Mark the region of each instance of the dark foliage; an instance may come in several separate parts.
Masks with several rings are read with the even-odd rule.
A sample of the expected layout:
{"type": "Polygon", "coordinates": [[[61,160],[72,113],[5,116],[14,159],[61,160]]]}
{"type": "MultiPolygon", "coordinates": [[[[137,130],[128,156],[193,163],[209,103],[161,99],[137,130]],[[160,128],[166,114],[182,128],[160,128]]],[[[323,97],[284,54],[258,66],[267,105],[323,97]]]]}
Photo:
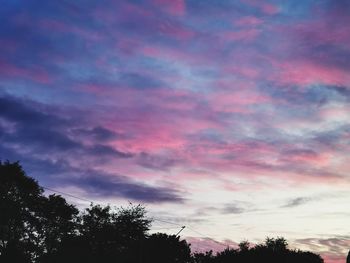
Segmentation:
{"type": "Polygon", "coordinates": [[[41,206],[45,203],[45,199],[42,195],[43,190],[38,185],[36,181],[31,178],[27,177],[21,167],[18,163],[12,163],[6,162],[0,164],[0,211],[6,211],[1,213],[0,220],[0,253],[3,260],[15,262],[30,262],[34,260],[43,253],[43,245],[41,245],[39,237],[42,232],[40,226],[42,219],[40,212],[42,211],[41,206]]]}
{"type": "Polygon", "coordinates": [[[191,254],[190,244],[176,236],[159,233],[150,235],[148,233],[151,222],[146,216],[146,211],[141,205],[135,206],[131,205],[127,208],[113,209],[109,206],[92,205],[80,213],[75,206],[68,204],[64,198],[58,195],[43,196],[43,190],[36,181],[26,175],[19,163],[0,162],[0,262],[30,263],[35,262],[49,263],[63,262],[67,263],[74,262],[94,263],[99,262],[136,263],[228,263],[273,262],[323,263],[322,258],[316,254],[289,249],[286,240],[282,238],[273,239],[269,238],[264,243],[251,247],[247,241],[240,243],[238,249],[227,249],[215,255],[211,251],[191,254]]]}
{"type": "Polygon", "coordinates": [[[323,263],[323,259],[318,255],[314,254],[310,252],[305,252],[297,250],[292,250],[288,249],[287,241],[283,238],[279,238],[275,239],[271,238],[267,238],[264,244],[259,244],[250,248],[248,241],[241,242],[238,249],[232,249],[228,248],[223,251],[218,253],[215,257],[210,253],[195,254],[195,263],[227,263],[231,262],[238,263],[251,263],[259,262],[280,263],[282,262],[287,263],[323,263]]]}
{"type": "Polygon", "coordinates": [[[152,235],[148,237],[142,248],[143,249],[142,254],[143,262],[164,263],[188,263],[192,262],[190,246],[185,240],[180,241],[178,236],[173,235],[169,235],[161,233],[157,233],[152,235]]]}

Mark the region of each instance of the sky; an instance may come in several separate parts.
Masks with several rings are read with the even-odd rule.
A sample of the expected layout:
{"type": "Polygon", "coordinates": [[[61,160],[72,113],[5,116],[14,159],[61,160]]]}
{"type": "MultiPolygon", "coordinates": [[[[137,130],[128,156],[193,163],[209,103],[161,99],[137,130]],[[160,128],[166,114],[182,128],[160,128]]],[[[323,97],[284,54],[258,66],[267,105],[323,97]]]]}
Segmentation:
{"type": "MultiPolygon", "coordinates": [[[[144,205],[154,220],[152,229],[174,234],[185,224],[181,236],[191,241],[193,249],[223,249],[227,245],[235,246],[239,241],[261,242],[267,237],[284,236],[293,247],[320,253],[328,263],[344,262],[350,243],[349,219],[350,183],[350,2],[345,0],[262,1],[256,0],[76,0],[72,1],[6,0],[0,4],[0,159],[14,161],[19,160],[27,174],[38,180],[41,185],[96,202],[121,206],[130,202],[144,205]]],[[[82,207],[89,203],[66,196],[68,200],[82,207]]]]}

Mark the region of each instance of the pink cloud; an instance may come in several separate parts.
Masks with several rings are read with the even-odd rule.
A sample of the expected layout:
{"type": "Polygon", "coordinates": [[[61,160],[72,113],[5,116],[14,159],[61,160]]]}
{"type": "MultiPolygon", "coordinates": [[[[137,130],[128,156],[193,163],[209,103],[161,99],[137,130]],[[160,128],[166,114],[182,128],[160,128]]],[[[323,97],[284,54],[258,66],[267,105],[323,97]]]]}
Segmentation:
{"type": "Polygon", "coordinates": [[[250,79],[255,79],[260,76],[261,70],[252,66],[247,66],[240,64],[242,65],[231,65],[227,67],[224,68],[224,72],[228,74],[240,75],[243,77],[250,79]]]}
{"type": "Polygon", "coordinates": [[[350,33],[348,29],[347,31],[347,26],[350,22],[349,16],[342,11],[330,12],[326,14],[321,14],[320,18],[296,25],[291,28],[293,33],[304,41],[310,42],[310,44],[318,45],[319,44],[344,44],[344,47],[346,47],[350,40],[350,33]]]}
{"type": "Polygon", "coordinates": [[[344,121],[350,118],[350,106],[329,106],[329,107],[321,109],[319,113],[319,115],[322,119],[327,120],[331,120],[344,121]]]}
{"type": "Polygon", "coordinates": [[[101,33],[100,32],[84,28],[80,26],[74,24],[70,24],[52,19],[47,19],[47,18],[40,21],[39,20],[38,26],[43,29],[46,30],[59,32],[64,33],[71,33],[75,35],[91,41],[99,41],[103,38],[101,33]]]}
{"type": "Polygon", "coordinates": [[[199,55],[193,54],[194,53],[191,54],[181,49],[175,49],[170,47],[160,46],[156,46],[144,45],[143,49],[142,47],[140,51],[140,52],[146,56],[155,58],[156,59],[166,60],[171,61],[180,61],[188,63],[195,64],[202,63],[207,60],[207,58],[199,55]]]}
{"type": "Polygon", "coordinates": [[[232,89],[228,89],[214,92],[216,94],[211,94],[208,99],[209,103],[214,110],[214,111],[229,112],[243,113],[244,114],[251,113],[251,109],[250,106],[262,104],[271,103],[272,99],[268,96],[264,94],[259,93],[252,89],[233,89],[236,87],[232,87],[232,89]]]}
{"type": "Polygon", "coordinates": [[[340,256],[336,255],[330,255],[327,253],[321,253],[321,257],[324,259],[325,263],[342,263],[346,262],[346,257],[344,256],[338,255],[340,256]]]}
{"type": "Polygon", "coordinates": [[[332,155],[330,152],[326,152],[318,153],[311,151],[296,151],[292,153],[290,153],[285,157],[285,161],[291,163],[295,162],[300,164],[300,163],[318,166],[324,166],[322,167],[329,165],[332,157],[332,155]]]}
{"type": "Polygon", "coordinates": [[[240,26],[248,26],[252,27],[260,25],[264,23],[264,20],[261,19],[254,16],[245,16],[239,19],[234,21],[234,24],[240,26]]]}
{"type": "Polygon", "coordinates": [[[257,8],[261,10],[264,14],[271,15],[277,14],[279,11],[279,7],[270,3],[266,2],[268,1],[252,0],[242,0],[242,2],[257,8]]]}
{"type": "Polygon", "coordinates": [[[314,11],[314,17],[301,23],[290,25],[278,26],[273,29],[274,34],[284,36],[285,40],[275,46],[275,61],[271,58],[270,63],[274,65],[275,69],[274,73],[275,77],[280,74],[279,80],[285,84],[306,85],[316,84],[337,85],[349,86],[350,78],[347,73],[348,71],[348,64],[345,59],[349,51],[350,32],[345,26],[350,23],[349,16],[342,10],[324,12],[314,11]],[[287,36],[285,32],[290,32],[287,36]],[[279,53],[280,57],[277,57],[279,53]]]}
{"type": "Polygon", "coordinates": [[[315,84],[338,85],[342,86],[346,86],[350,85],[350,76],[347,71],[340,68],[329,66],[325,66],[318,64],[312,62],[307,60],[293,60],[295,61],[290,61],[274,63],[275,65],[275,72],[272,73],[272,78],[282,84],[292,84],[296,85],[305,86],[315,84]]]}
{"type": "MultiPolygon", "coordinates": [[[[129,1],[118,1],[113,4],[111,8],[107,9],[104,7],[98,7],[94,10],[92,14],[93,18],[101,23],[108,25],[114,24],[119,21],[125,21],[135,19],[141,20],[145,22],[155,17],[155,14],[150,9],[145,7],[142,5],[133,4],[129,1]]],[[[116,32],[110,32],[114,34],[116,32]]]]}
{"type": "Polygon", "coordinates": [[[272,15],[277,14],[279,12],[279,8],[276,6],[271,4],[265,3],[261,3],[263,2],[259,1],[260,3],[260,6],[262,10],[265,14],[272,15]]]}
{"type": "Polygon", "coordinates": [[[188,40],[193,37],[195,36],[195,32],[179,24],[173,23],[169,21],[166,21],[159,24],[158,27],[159,32],[165,35],[167,35],[180,40],[188,40]]]}
{"type": "Polygon", "coordinates": [[[110,122],[110,126],[114,127],[114,129],[122,131],[124,133],[128,133],[132,134],[132,138],[117,142],[118,148],[125,149],[129,149],[134,152],[139,152],[143,151],[150,152],[160,152],[165,150],[169,150],[179,152],[184,151],[188,145],[188,140],[186,137],[187,134],[195,133],[203,129],[207,129],[210,127],[216,127],[216,124],[204,118],[202,119],[194,119],[189,115],[187,117],[185,112],[181,113],[181,111],[176,114],[175,113],[170,116],[162,113],[161,107],[158,112],[130,112],[127,116],[112,120],[115,123],[119,123],[116,125],[110,122]],[[182,129],[187,126],[186,130],[182,129]]]}
{"type": "Polygon", "coordinates": [[[0,61],[0,74],[7,77],[12,77],[28,79],[39,83],[46,84],[50,83],[52,81],[52,77],[50,76],[46,70],[36,66],[32,66],[31,68],[28,68],[17,66],[13,64],[8,63],[4,61],[0,61]]]}
{"type": "MultiPolygon", "coordinates": [[[[235,171],[234,177],[238,179],[241,175],[244,179],[251,179],[264,177],[284,179],[290,185],[298,186],[312,183],[325,184],[334,184],[344,183],[344,178],[333,173],[329,166],[332,155],[328,153],[310,154],[300,152],[300,154],[296,153],[289,158],[289,156],[284,159],[279,159],[283,149],[293,148],[292,145],[276,145],[262,142],[218,143],[200,140],[200,143],[193,142],[190,146],[187,143],[186,152],[182,154],[182,158],[187,160],[187,167],[201,167],[209,171],[220,174],[235,171]]],[[[231,187],[229,183],[224,183],[223,188],[231,191],[244,190],[244,188],[231,187]]]]}
{"type": "Polygon", "coordinates": [[[128,38],[124,36],[125,37],[122,37],[118,38],[117,42],[115,45],[115,46],[117,50],[115,51],[128,55],[135,55],[139,49],[143,46],[143,43],[140,41],[136,39],[128,38]]]}
{"type": "MultiPolygon", "coordinates": [[[[124,1],[120,9],[122,15],[123,14],[126,16],[123,18],[127,18],[127,16],[136,16],[147,17],[149,18],[154,16],[154,13],[149,10],[148,9],[143,7],[140,5],[133,4],[128,2],[129,1],[124,1]]],[[[103,12],[102,14],[102,19],[103,17],[103,12]]],[[[118,6],[117,4],[116,9],[118,6]]]]}
{"type": "MultiPolygon", "coordinates": [[[[94,11],[93,15],[96,20],[109,26],[121,23],[131,24],[134,30],[130,31],[130,33],[137,32],[141,34],[154,34],[158,37],[161,35],[168,36],[180,40],[188,40],[196,34],[192,30],[176,19],[162,19],[160,14],[153,8],[150,8],[140,4],[138,5],[122,1],[111,10],[107,10],[102,8],[94,11]]],[[[181,0],[152,0],[156,6],[157,6],[168,14],[177,16],[185,14],[185,3],[181,0]]],[[[117,32],[111,30],[111,34],[115,35],[117,32]]],[[[126,36],[123,33],[123,38],[126,36]]]]}
{"type": "Polygon", "coordinates": [[[118,109],[111,109],[122,113],[115,116],[103,124],[113,130],[123,134],[130,134],[130,138],[125,139],[117,142],[117,148],[124,150],[128,149],[133,152],[139,152],[143,151],[152,152],[157,152],[163,150],[174,150],[183,149],[187,143],[186,135],[198,132],[199,130],[211,128],[217,128],[218,124],[203,113],[203,117],[192,116],[196,101],[187,99],[191,95],[184,91],[180,91],[163,89],[147,90],[147,96],[141,91],[137,89],[125,87],[121,87],[115,88],[102,85],[90,85],[83,85],[81,88],[89,91],[99,96],[107,96],[112,98],[118,96],[118,109]],[[145,111],[144,109],[145,104],[152,109],[145,111]],[[140,98],[142,98],[142,104],[140,104],[140,98]],[[130,105],[136,105],[131,108],[130,105]]]}
{"type": "Polygon", "coordinates": [[[184,15],[186,11],[186,7],[185,0],[153,0],[154,4],[158,6],[163,10],[172,15],[176,16],[180,16],[184,15]]]}
{"type": "Polygon", "coordinates": [[[226,41],[237,41],[250,42],[256,39],[259,35],[261,31],[257,29],[253,28],[253,29],[242,30],[236,31],[227,31],[221,34],[221,37],[226,41]]]}
{"type": "Polygon", "coordinates": [[[194,141],[193,142],[189,141],[185,151],[181,153],[183,159],[187,160],[188,164],[187,166],[191,165],[193,167],[202,167],[208,171],[212,171],[211,174],[224,173],[231,171],[236,171],[235,176],[239,176],[240,173],[249,174],[252,178],[260,174],[273,171],[270,166],[264,167],[263,165],[258,166],[257,163],[260,162],[263,164],[265,156],[270,156],[276,154],[276,149],[272,146],[266,143],[260,142],[243,142],[221,143],[202,139],[198,142],[194,141]],[[258,173],[254,173],[255,170],[258,173]]]}
{"type": "Polygon", "coordinates": [[[350,242],[349,237],[336,237],[330,238],[325,239],[319,238],[314,238],[302,239],[296,240],[296,244],[305,246],[305,249],[308,249],[312,251],[317,251],[324,259],[326,263],[342,263],[346,262],[346,257],[348,250],[350,246],[350,242]]]}

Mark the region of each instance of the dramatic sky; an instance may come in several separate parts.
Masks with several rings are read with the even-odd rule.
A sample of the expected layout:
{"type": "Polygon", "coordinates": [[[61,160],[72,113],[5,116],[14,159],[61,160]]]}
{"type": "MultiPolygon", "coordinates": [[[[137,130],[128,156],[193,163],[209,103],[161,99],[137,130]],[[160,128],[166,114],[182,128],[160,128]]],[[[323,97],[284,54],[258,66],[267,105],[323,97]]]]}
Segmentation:
{"type": "MultiPolygon", "coordinates": [[[[124,205],[130,202],[144,204],[152,217],[188,226],[182,233],[198,249],[213,247],[221,250],[224,246],[205,237],[209,237],[226,244],[232,244],[247,239],[252,242],[259,242],[267,236],[284,236],[295,247],[321,253],[328,263],[343,262],[345,254],[350,247],[350,190],[350,2],[345,0],[262,1],[258,0],[107,0],[103,1],[93,0],[4,0],[0,9],[0,159],[21,160],[24,169],[42,185],[97,202],[124,205]]],[[[152,228],[174,234],[180,227],[156,220],[152,228]]],[[[87,206],[87,202],[66,197],[80,206],[87,206]]]]}

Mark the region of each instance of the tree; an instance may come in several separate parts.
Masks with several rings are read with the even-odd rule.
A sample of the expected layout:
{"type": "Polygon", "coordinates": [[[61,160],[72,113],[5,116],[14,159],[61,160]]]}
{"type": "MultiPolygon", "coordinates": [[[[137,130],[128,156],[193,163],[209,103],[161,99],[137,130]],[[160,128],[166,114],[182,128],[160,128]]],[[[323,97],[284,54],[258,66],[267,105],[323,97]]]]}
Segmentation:
{"type": "Polygon", "coordinates": [[[52,195],[46,198],[43,194],[43,190],[34,179],[27,176],[18,162],[12,163],[8,162],[0,163],[0,211],[7,211],[0,214],[0,259],[6,262],[31,262],[42,261],[56,251],[58,244],[64,236],[71,234],[76,230],[75,222],[78,211],[74,206],[67,204],[65,199],[56,195],[52,195]]]}
{"type": "Polygon", "coordinates": [[[144,242],[142,249],[142,262],[163,263],[189,263],[192,261],[191,254],[190,245],[184,240],[180,240],[179,236],[163,234],[164,233],[158,233],[150,235],[144,242]]]}
{"type": "Polygon", "coordinates": [[[279,251],[279,252],[284,251],[286,251],[288,246],[288,242],[282,237],[275,238],[277,239],[267,237],[265,241],[265,246],[269,249],[276,252],[279,251]]]}
{"type": "Polygon", "coordinates": [[[78,215],[79,211],[75,206],[67,204],[65,199],[58,195],[51,195],[42,200],[42,208],[38,214],[40,222],[39,225],[40,230],[38,232],[43,243],[42,244],[45,252],[42,256],[41,261],[48,262],[52,262],[57,255],[58,249],[62,241],[70,237],[78,235],[78,215]]]}
{"type": "Polygon", "coordinates": [[[135,262],[139,259],[140,247],[146,237],[151,221],[145,217],[145,209],[139,205],[135,206],[131,205],[127,208],[113,209],[109,206],[92,205],[84,211],[80,218],[79,235],[67,238],[63,241],[58,253],[58,262],[66,261],[75,259],[86,262],[135,262]]]}
{"type": "Polygon", "coordinates": [[[194,253],[192,257],[193,257],[193,261],[196,263],[211,263],[215,262],[215,258],[216,259],[213,254],[213,252],[211,249],[210,251],[206,251],[205,253],[202,252],[198,253],[194,253]]]}
{"type": "Polygon", "coordinates": [[[40,208],[40,202],[43,190],[34,179],[27,176],[18,162],[13,163],[0,161],[0,211],[7,211],[0,214],[0,259],[5,261],[22,262],[30,262],[39,256],[41,249],[37,246],[40,242],[37,237],[37,233],[39,221],[36,215],[40,208]]]}
{"type": "Polygon", "coordinates": [[[250,245],[248,241],[243,241],[239,243],[238,246],[240,250],[240,252],[245,252],[249,251],[249,247],[250,245]]]}
{"type": "Polygon", "coordinates": [[[220,263],[223,262],[227,262],[238,256],[240,252],[245,251],[249,251],[249,243],[246,241],[239,243],[240,250],[229,248],[229,247],[222,251],[217,253],[216,258],[216,262],[220,263]]]}
{"type": "Polygon", "coordinates": [[[209,257],[205,257],[203,253],[198,254],[194,254],[193,258],[195,263],[233,263],[231,262],[240,263],[257,263],[261,262],[278,263],[282,262],[287,263],[323,263],[323,259],[319,255],[309,252],[305,252],[297,250],[292,250],[288,249],[288,245],[287,241],[283,238],[277,237],[279,238],[267,238],[264,243],[258,244],[254,246],[249,245],[248,241],[244,241],[239,244],[237,249],[228,248],[223,251],[219,252],[213,257],[211,253],[209,257]]]}

